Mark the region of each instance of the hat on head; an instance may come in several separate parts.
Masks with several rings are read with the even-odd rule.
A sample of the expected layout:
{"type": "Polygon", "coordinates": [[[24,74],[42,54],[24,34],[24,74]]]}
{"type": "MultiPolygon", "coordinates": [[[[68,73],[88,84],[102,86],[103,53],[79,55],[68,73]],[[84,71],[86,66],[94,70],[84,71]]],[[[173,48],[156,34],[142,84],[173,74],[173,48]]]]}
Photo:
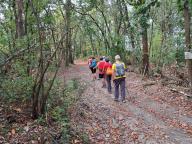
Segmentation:
{"type": "Polygon", "coordinates": [[[118,55],[116,55],[115,58],[115,60],[120,60],[120,56],[118,55]]]}
{"type": "Polygon", "coordinates": [[[105,59],[106,62],[109,62],[109,58],[107,56],[105,59]]]}

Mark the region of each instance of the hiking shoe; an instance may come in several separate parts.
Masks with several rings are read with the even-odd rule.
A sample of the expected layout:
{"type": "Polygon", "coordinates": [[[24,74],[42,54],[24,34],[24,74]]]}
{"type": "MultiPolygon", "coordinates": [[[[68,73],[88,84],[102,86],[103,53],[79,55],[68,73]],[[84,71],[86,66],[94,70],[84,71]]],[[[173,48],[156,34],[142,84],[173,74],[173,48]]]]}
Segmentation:
{"type": "Polygon", "coordinates": [[[102,88],[106,88],[105,84],[104,86],[103,84],[102,88]]]}
{"type": "Polygon", "coordinates": [[[124,100],[121,101],[124,103],[126,103],[126,101],[124,100]]]}
{"type": "Polygon", "coordinates": [[[114,99],[114,101],[118,102],[118,99],[114,99]]]}

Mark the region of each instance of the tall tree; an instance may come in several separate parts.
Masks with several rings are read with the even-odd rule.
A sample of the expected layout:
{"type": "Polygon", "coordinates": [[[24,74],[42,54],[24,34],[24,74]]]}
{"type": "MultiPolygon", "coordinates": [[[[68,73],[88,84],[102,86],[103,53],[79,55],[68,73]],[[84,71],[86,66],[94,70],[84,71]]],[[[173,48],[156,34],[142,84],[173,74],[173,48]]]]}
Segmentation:
{"type": "Polygon", "coordinates": [[[70,63],[74,64],[73,63],[73,56],[72,52],[71,37],[71,27],[70,29],[71,25],[71,10],[72,6],[71,4],[71,0],[67,0],[66,3],[65,20],[66,35],[66,39],[65,46],[66,50],[65,54],[66,52],[66,56],[65,63],[67,67],[69,64],[70,63]]]}
{"type": "Polygon", "coordinates": [[[141,32],[142,39],[143,53],[143,65],[142,70],[144,75],[148,74],[149,66],[149,60],[148,45],[148,38],[147,27],[148,27],[147,23],[147,19],[145,15],[145,13],[141,18],[140,23],[142,28],[140,29],[142,29],[141,32]]]}
{"type": "MultiPolygon", "coordinates": [[[[190,30],[190,19],[191,21],[190,17],[191,19],[189,5],[189,0],[185,0],[184,3],[184,9],[183,7],[184,15],[184,25],[185,33],[185,37],[186,51],[191,51],[191,38],[190,33],[191,35],[190,30]]],[[[191,93],[192,91],[192,60],[187,60],[186,63],[187,61],[188,75],[191,89],[191,93]]]]}
{"type": "Polygon", "coordinates": [[[133,31],[133,29],[130,22],[129,14],[126,2],[124,1],[126,0],[122,0],[122,6],[123,4],[125,18],[126,24],[126,30],[128,33],[130,37],[132,48],[135,49],[135,40],[134,35],[132,29],[133,31]]]}
{"type": "Polygon", "coordinates": [[[25,29],[23,28],[25,28],[24,23],[24,5],[23,0],[15,0],[14,2],[13,0],[13,5],[15,18],[16,30],[16,38],[22,37],[25,33],[25,29]]]}

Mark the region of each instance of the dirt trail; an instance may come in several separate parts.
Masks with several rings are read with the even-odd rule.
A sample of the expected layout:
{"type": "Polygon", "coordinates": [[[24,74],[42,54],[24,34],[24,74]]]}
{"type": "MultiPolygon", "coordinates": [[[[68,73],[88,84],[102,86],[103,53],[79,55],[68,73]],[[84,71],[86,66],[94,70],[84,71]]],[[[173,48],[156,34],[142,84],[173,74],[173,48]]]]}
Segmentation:
{"type": "Polygon", "coordinates": [[[192,102],[188,100],[184,97],[176,93],[171,92],[168,88],[158,84],[147,86],[143,86],[150,81],[148,80],[142,80],[142,77],[134,73],[127,73],[126,85],[129,90],[129,94],[126,98],[128,103],[114,102],[112,94],[108,94],[106,89],[101,88],[101,80],[91,81],[91,74],[86,64],[82,62],[77,62],[75,66],[73,66],[64,73],[66,79],[78,78],[85,82],[88,86],[84,92],[80,101],[73,113],[72,117],[73,117],[72,123],[76,123],[79,130],[87,133],[92,143],[105,144],[135,144],[139,143],[146,144],[192,144],[192,117],[191,113],[192,109],[192,102]]]}

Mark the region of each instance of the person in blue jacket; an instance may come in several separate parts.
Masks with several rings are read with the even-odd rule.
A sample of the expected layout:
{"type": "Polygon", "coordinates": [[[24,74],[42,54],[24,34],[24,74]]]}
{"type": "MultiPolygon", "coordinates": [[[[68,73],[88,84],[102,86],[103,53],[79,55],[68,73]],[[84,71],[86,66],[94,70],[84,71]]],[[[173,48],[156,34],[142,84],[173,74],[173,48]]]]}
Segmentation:
{"type": "Polygon", "coordinates": [[[96,57],[92,57],[91,64],[90,62],[90,67],[92,74],[93,80],[97,79],[96,78],[96,70],[97,62],[95,58],[96,57]]]}

